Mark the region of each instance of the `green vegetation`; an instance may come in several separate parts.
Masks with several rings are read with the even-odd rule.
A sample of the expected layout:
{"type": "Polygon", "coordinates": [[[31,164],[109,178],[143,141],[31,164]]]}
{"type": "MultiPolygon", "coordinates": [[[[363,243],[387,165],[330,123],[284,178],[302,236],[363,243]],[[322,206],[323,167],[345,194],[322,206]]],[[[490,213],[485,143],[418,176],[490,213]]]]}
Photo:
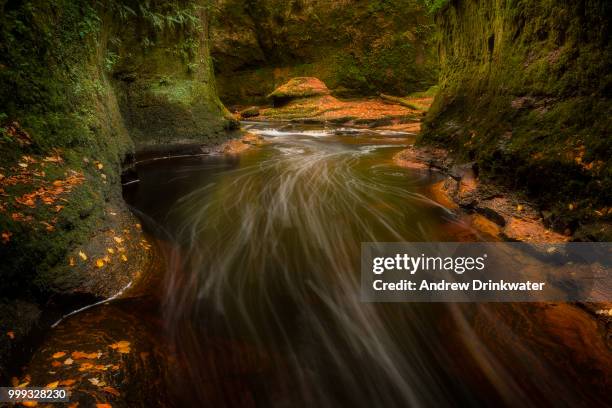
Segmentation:
{"type": "Polygon", "coordinates": [[[440,91],[426,121],[422,142],[436,143],[448,147],[465,160],[476,162],[481,173],[514,188],[522,189],[539,202],[549,225],[561,231],[590,229],[590,239],[602,239],[610,230],[589,227],[589,224],[610,221],[612,213],[609,209],[612,198],[612,136],[612,103],[610,99],[612,79],[612,47],[609,40],[612,6],[607,1],[597,1],[587,4],[550,1],[545,4],[516,0],[500,6],[469,1],[451,5],[436,15],[437,22],[441,28],[441,78],[440,91]]]}
{"type": "Polygon", "coordinates": [[[425,3],[430,13],[434,13],[438,11],[448,4],[449,4],[449,0],[425,0],[425,3]]]}
{"type": "MultiPolygon", "coordinates": [[[[124,209],[120,182],[121,162],[136,146],[183,141],[211,143],[226,137],[222,130],[228,126],[227,113],[217,98],[206,36],[207,23],[204,17],[209,3],[204,0],[144,1],[130,0],[34,0],[18,2],[0,0],[0,249],[2,283],[0,287],[0,305],[9,304],[1,300],[19,298],[32,306],[33,313],[21,322],[0,320],[0,329],[26,332],[38,316],[36,304],[44,304],[54,294],[67,294],[80,288],[85,278],[83,271],[68,265],[68,254],[85,244],[95,242],[97,236],[111,224],[109,209],[124,209]]],[[[6,344],[0,342],[0,354],[7,352],[6,344]]],[[[0,310],[0,316],[11,315],[8,310],[0,310]]]]}
{"type": "Polygon", "coordinates": [[[435,29],[432,19],[421,0],[390,0],[340,2],[332,0],[317,1],[309,0],[282,2],[267,0],[257,2],[241,0],[221,0],[213,15],[212,30],[212,51],[221,96],[226,103],[262,103],[270,92],[293,77],[302,76],[316,77],[324,81],[336,96],[351,97],[377,94],[383,92],[398,95],[404,95],[429,88],[437,79],[437,58],[435,54],[435,29]]]}

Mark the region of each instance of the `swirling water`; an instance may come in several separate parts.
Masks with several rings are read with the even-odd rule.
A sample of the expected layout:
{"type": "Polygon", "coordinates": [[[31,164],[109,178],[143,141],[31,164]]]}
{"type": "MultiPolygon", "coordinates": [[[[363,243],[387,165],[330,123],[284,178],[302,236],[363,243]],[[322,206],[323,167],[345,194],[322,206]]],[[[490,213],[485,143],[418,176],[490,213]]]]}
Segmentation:
{"type": "Polygon", "coordinates": [[[413,141],[413,135],[396,132],[376,132],[359,129],[302,127],[254,122],[247,129],[264,137],[267,143],[236,157],[192,157],[139,164],[140,183],[126,187],[126,197],[161,242],[169,243],[168,266],[160,284],[160,328],[168,339],[168,351],[177,367],[168,385],[178,406],[297,406],[362,407],[487,405],[491,403],[537,405],[545,401],[603,401],[588,387],[571,388],[579,373],[560,380],[554,359],[543,350],[550,341],[531,320],[528,307],[515,306],[398,304],[370,304],[360,301],[359,268],[361,242],[478,240],[482,238],[457,216],[428,198],[426,191],[437,175],[396,167],[391,160],[394,154],[413,141]],[[529,330],[535,341],[521,341],[522,329],[529,330]]]}

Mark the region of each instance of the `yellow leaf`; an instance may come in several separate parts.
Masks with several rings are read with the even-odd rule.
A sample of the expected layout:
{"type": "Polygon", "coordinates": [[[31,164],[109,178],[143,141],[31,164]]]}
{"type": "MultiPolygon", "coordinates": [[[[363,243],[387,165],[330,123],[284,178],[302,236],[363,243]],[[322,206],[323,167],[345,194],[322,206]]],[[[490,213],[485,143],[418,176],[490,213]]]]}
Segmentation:
{"type": "Polygon", "coordinates": [[[96,266],[97,268],[101,268],[104,267],[105,263],[103,259],[100,259],[96,260],[96,266]]]}
{"type": "Polygon", "coordinates": [[[111,254],[114,254],[115,252],[116,251],[112,248],[107,248],[107,252],[111,254]]]}
{"type": "Polygon", "coordinates": [[[75,259],[72,257],[70,257],[69,260],[69,266],[73,267],[74,265],[75,267],[75,259]]]}
{"type": "Polygon", "coordinates": [[[79,252],[78,254],[80,258],[84,261],[86,261],[88,258],[86,254],[84,252],[80,251],[79,252]]]}
{"type": "Polygon", "coordinates": [[[124,254],[122,254],[121,257],[122,261],[127,262],[128,259],[126,255],[124,254]]]}
{"type": "Polygon", "coordinates": [[[52,382],[46,385],[45,388],[53,389],[57,388],[58,384],[59,386],[59,381],[55,381],[53,382],[52,382]]]}
{"type": "Polygon", "coordinates": [[[36,401],[24,401],[20,403],[26,407],[36,407],[38,405],[36,401]]]}
{"type": "Polygon", "coordinates": [[[114,241],[119,244],[121,244],[124,240],[123,238],[119,237],[113,237],[114,241]]]}

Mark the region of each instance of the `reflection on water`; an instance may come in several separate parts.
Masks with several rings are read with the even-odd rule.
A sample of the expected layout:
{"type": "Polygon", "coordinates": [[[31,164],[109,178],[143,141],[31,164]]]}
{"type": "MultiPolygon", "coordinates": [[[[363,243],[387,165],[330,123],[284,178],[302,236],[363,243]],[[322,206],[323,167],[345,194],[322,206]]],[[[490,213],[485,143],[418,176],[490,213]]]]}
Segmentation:
{"type": "MultiPolygon", "coordinates": [[[[123,301],[121,311],[150,322],[140,335],[164,339],[164,351],[157,356],[172,366],[170,379],[162,383],[176,406],[331,406],[335,407],[505,405],[605,405],[608,365],[591,361],[588,354],[577,359],[572,345],[556,339],[540,316],[548,316],[562,326],[564,319],[544,305],[365,304],[360,301],[359,284],[360,243],[370,241],[455,241],[478,240],[480,236],[423,194],[436,176],[423,172],[398,168],[392,164],[392,155],[413,141],[413,135],[332,128],[323,129],[261,123],[250,125],[250,131],[265,136],[267,143],[238,157],[193,157],[141,163],[138,167],[140,182],[126,186],[126,198],[167,252],[168,266],[159,283],[148,285],[147,308],[139,306],[140,298],[134,296],[128,309],[123,301]],[[153,296],[159,307],[150,307],[153,296]]],[[[113,313],[112,305],[100,313],[113,313]]]]}

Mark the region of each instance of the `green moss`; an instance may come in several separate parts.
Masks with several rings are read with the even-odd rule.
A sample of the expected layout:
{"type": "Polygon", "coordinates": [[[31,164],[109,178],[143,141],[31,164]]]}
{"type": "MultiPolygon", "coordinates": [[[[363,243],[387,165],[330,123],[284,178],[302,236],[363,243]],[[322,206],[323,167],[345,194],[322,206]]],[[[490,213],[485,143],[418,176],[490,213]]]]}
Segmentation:
{"type": "Polygon", "coordinates": [[[604,210],[611,203],[612,111],[611,90],[612,76],[612,47],[609,42],[611,6],[608,2],[597,1],[584,5],[551,0],[543,4],[516,0],[502,5],[484,4],[473,1],[450,5],[437,14],[437,21],[441,28],[440,47],[442,72],[440,89],[424,125],[422,143],[437,143],[450,148],[462,159],[476,162],[484,176],[492,177],[508,186],[525,190],[548,212],[548,222],[559,229],[574,229],[594,220],[610,219],[604,210]]]}
{"type": "Polygon", "coordinates": [[[226,103],[257,103],[277,86],[295,76],[313,76],[323,80],[336,95],[345,96],[374,95],[381,92],[403,95],[428,88],[437,81],[437,62],[433,40],[435,31],[431,17],[420,0],[402,0],[398,1],[380,0],[347,4],[333,0],[289,2],[267,0],[255,3],[241,0],[223,0],[214,14],[212,52],[220,85],[220,94],[226,103]],[[261,76],[263,69],[268,76],[261,76]]]}
{"type": "Polygon", "coordinates": [[[141,145],[151,140],[140,136],[148,130],[137,125],[161,119],[152,111],[141,112],[135,117],[127,113],[134,107],[130,101],[140,101],[125,92],[133,84],[142,87],[143,98],[153,98],[166,120],[155,128],[155,143],[171,142],[175,138],[209,141],[222,137],[226,112],[216,95],[205,33],[206,21],[202,19],[205,2],[187,0],[165,1],[108,0],[94,3],[83,0],[33,0],[20,2],[0,1],[0,104],[2,111],[0,118],[0,173],[8,177],[17,170],[11,170],[24,154],[40,159],[57,151],[65,159],[61,165],[45,166],[45,182],[66,178],[67,172],[75,171],[83,174],[87,180],[65,196],[64,208],[59,212],[39,202],[36,208],[18,207],[13,197],[33,191],[34,185],[18,185],[7,188],[8,198],[1,198],[9,207],[0,212],[0,231],[12,233],[9,243],[0,244],[0,273],[4,278],[0,290],[0,296],[40,297],[74,288],[81,277],[68,274],[65,257],[68,251],[86,241],[103,226],[103,209],[111,203],[119,203],[121,199],[120,175],[122,158],[134,149],[132,138],[141,145]],[[6,133],[7,126],[16,121],[32,140],[31,146],[22,147],[6,133]],[[34,217],[32,222],[15,221],[12,216],[13,211],[34,217]],[[52,220],[56,230],[50,232],[39,222],[52,220]],[[94,161],[103,164],[103,172],[93,165],[94,161]],[[142,47],[142,37],[147,38],[147,47],[142,47]],[[165,84],[160,79],[165,77],[171,80],[165,84]]]}

